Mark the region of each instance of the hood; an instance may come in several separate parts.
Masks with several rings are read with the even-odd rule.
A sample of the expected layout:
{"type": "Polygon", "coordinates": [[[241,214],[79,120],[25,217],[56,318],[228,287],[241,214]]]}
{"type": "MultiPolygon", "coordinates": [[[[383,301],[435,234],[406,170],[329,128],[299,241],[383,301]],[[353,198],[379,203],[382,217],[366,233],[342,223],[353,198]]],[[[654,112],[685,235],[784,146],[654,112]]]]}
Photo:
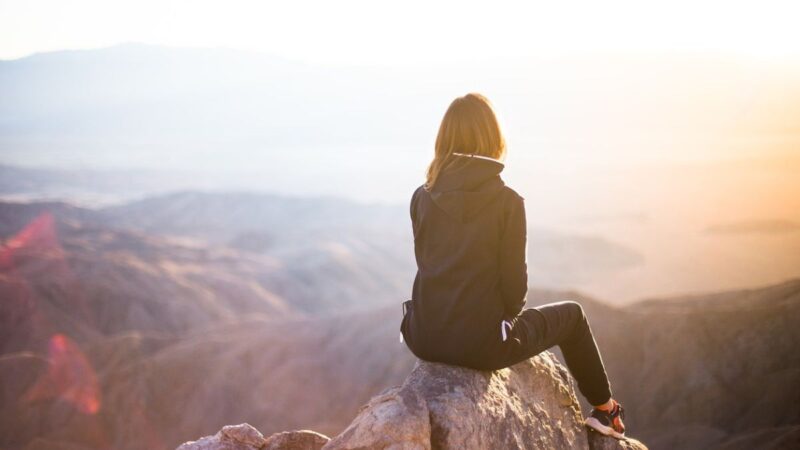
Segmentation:
{"type": "Polygon", "coordinates": [[[436,205],[460,223],[465,223],[502,192],[505,185],[499,174],[504,169],[504,164],[498,161],[475,157],[453,156],[460,159],[453,162],[442,170],[430,193],[433,201],[436,205]]]}

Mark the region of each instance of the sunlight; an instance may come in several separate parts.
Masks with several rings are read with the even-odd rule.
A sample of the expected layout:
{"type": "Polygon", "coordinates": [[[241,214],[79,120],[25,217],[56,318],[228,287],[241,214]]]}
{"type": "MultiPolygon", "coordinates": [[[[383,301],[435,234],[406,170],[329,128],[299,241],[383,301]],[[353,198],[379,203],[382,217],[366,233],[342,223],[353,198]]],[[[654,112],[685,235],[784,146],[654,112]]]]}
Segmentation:
{"type": "Polygon", "coordinates": [[[735,54],[759,58],[798,59],[800,55],[800,32],[795,22],[800,13],[800,4],[791,1],[749,2],[706,1],[683,1],[658,4],[631,1],[595,2],[555,2],[541,3],[506,1],[492,3],[492,9],[475,1],[405,2],[402,8],[362,0],[278,2],[233,1],[220,8],[218,2],[178,0],[125,2],[32,0],[0,3],[0,58],[17,58],[34,52],[68,48],[97,48],[131,40],[161,45],[250,49],[299,60],[340,64],[423,64],[481,60],[519,60],[535,55],[562,54],[566,52],[623,52],[654,51],[735,54]]]}

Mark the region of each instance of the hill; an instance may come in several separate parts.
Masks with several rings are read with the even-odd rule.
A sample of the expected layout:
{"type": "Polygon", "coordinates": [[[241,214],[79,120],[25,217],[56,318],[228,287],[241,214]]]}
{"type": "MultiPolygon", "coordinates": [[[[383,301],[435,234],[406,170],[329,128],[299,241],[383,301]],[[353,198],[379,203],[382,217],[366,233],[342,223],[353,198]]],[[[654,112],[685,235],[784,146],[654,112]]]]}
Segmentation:
{"type": "MultiPolygon", "coordinates": [[[[330,435],[339,434],[370,396],[402,381],[416,360],[398,339],[401,305],[360,298],[369,286],[390,283],[380,275],[393,276],[385,267],[365,286],[348,274],[372,273],[358,265],[330,276],[312,268],[305,271],[289,266],[272,251],[283,246],[289,255],[291,240],[281,238],[262,252],[244,251],[228,244],[225,232],[207,233],[199,211],[175,235],[159,225],[177,222],[168,213],[174,204],[174,217],[192,213],[193,195],[139,209],[139,213],[82,209],[62,203],[0,204],[0,230],[6,237],[0,253],[0,291],[4,300],[0,313],[1,446],[12,450],[70,443],[86,448],[167,449],[231,423],[249,422],[266,433],[306,427],[330,435]],[[324,297],[327,289],[354,286],[349,297],[324,297]]],[[[528,306],[569,298],[583,303],[600,345],[616,396],[628,407],[630,429],[652,448],[721,448],[784,447],[798,437],[800,364],[794,348],[799,341],[800,280],[762,288],[645,300],[621,308],[574,292],[530,290],[528,306]]],[[[372,264],[377,260],[358,257],[351,261],[372,264]]],[[[224,209],[223,196],[215,208],[224,209]]]]}

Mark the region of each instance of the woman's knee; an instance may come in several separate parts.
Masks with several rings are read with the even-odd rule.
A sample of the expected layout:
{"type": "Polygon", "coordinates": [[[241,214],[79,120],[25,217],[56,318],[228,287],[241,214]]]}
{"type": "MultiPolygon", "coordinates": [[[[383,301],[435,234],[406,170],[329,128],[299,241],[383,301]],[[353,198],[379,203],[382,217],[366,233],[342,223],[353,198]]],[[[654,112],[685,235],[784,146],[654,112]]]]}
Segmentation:
{"type": "Polygon", "coordinates": [[[571,314],[575,317],[580,321],[586,321],[586,316],[585,311],[583,307],[579,302],[571,300],[567,300],[562,303],[567,304],[570,309],[571,314]]]}

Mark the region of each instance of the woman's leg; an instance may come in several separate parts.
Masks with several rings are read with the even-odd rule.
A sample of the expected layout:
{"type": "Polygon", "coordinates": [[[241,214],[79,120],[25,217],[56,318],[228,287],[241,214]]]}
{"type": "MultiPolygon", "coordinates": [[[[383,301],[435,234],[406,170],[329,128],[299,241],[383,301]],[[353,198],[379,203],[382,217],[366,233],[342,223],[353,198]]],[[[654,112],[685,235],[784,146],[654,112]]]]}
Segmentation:
{"type": "Polygon", "coordinates": [[[577,383],[579,390],[593,406],[602,405],[608,402],[611,397],[611,387],[602,360],[586,316],[581,305],[573,301],[563,301],[525,309],[518,315],[514,328],[520,326],[524,328],[521,335],[525,340],[523,346],[528,358],[556,345],[560,347],[567,366],[577,383]]]}

